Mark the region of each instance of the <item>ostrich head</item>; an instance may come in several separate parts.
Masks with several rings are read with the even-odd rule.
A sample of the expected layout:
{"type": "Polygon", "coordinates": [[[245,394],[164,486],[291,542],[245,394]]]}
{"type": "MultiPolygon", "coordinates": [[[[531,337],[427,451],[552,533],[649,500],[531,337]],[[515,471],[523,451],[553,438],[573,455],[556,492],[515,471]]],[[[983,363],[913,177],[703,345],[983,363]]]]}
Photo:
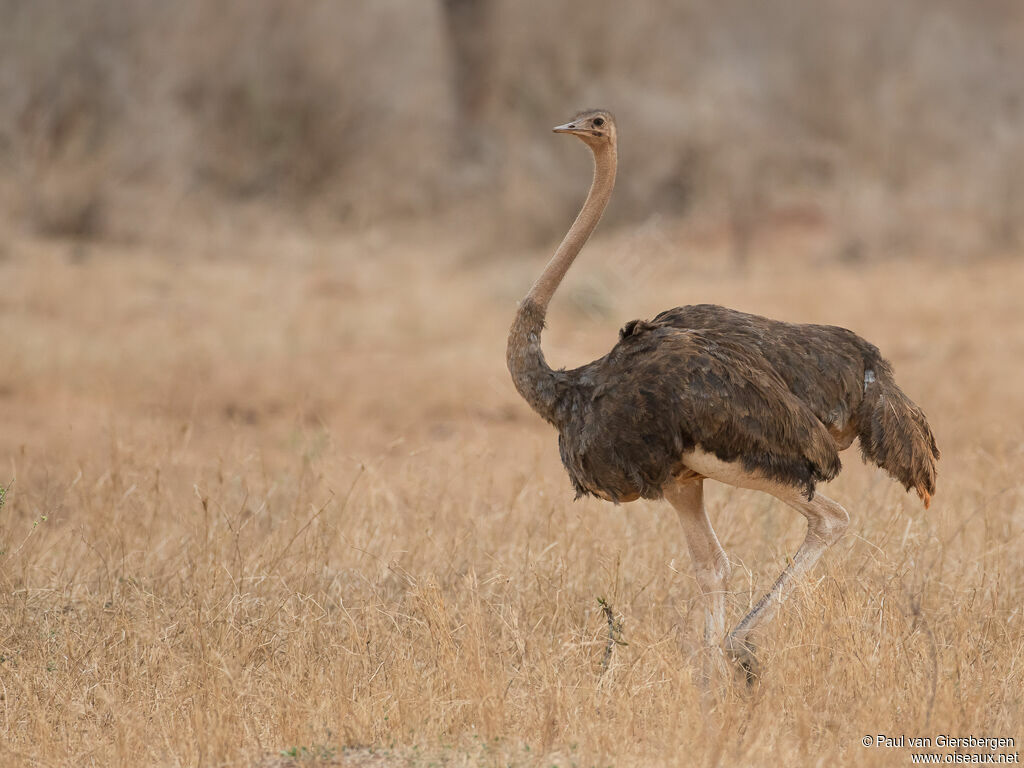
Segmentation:
{"type": "Polygon", "coordinates": [[[604,145],[616,146],[616,130],[614,117],[609,111],[601,109],[581,111],[569,123],[553,128],[554,132],[572,134],[577,136],[595,150],[604,145]]]}

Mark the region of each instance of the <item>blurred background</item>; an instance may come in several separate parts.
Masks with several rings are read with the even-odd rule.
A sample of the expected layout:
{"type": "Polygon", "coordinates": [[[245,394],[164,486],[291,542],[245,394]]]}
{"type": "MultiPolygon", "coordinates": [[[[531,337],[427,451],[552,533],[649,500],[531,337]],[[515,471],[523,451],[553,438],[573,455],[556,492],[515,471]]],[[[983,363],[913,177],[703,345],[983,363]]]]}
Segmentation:
{"type": "MultiPolygon", "coordinates": [[[[1015,736],[1020,732],[1024,511],[1024,3],[1019,0],[175,0],[0,0],[0,491],[0,765],[299,765],[281,757],[384,744],[395,750],[345,765],[424,765],[432,749],[453,765],[672,765],[685,753],[695,765],[862,765],[865,732],[1015,736]],[[572,220],[590,184],[591,156],[578,140],[549,132],[588,106],[616,111],[620,134],[618,187],[600,227],[553,300],[543,347],[552,366],[576,365],[607,353],[624,322],[682,304],[712,302],[783,320],[841,325],[879,345],[908,395],[926,411],[943,454],[936,499],[930,510],[851,450],[828,493],[849,507],[854,524],[764,637],[761,693],[723,699],[721,738],[709,740],[690,676],[701,648],[703,604],[676,521],[661,502],[574,502],[553,432],[514,391],[504,360],[513,312],[572,220]],[[627,638],[602,673],[609,623],[595,598],[606,596],[627,638]]],[[[709,483],[707,507],[734,567],[728,602],[737,619],[767,589],[804,536],[804,521],[767,497],[709,483]]],[[[906,766],[906,750],[873,751],[876,765],[906,766]]]]}
{"type": "Polygon", "coordinates": [[[425,217],[472,227],[481,237],[470,249],[485,255],[508,246],[539,245],[558,237],[586,188],[588,157],[544,133],[584,107],[603,106],[616,110],[620,124],[620,183],[608,217],[612,227],[664,216],[721,230],[737,263],[756,257],[758,234],[780,222],[828,231],[820,257],[853,261],[915,251],[953,260],[1020,248],[1024,221],[1024,6],[1014,0],[782,0],[769,4],[727,0],[558,0],[538,4],[499,0],[226,0],[222,2],[138,0],[0,0],[0,191],[3,211],[21,228],[46,236],[119,239],[158,236],[186,221],[249,207],[353,228],[425,217]]]}

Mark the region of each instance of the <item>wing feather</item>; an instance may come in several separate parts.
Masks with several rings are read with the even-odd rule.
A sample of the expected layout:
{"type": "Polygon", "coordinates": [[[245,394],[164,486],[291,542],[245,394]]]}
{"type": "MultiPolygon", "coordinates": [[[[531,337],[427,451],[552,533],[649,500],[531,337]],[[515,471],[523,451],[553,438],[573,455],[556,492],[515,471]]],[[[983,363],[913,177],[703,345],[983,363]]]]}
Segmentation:
{"type": "Polygon", "coordinates": [[[817,481],[832,479],[841,469],[837,446],[823,423],[790,390],[783,379],[754,346],[705,333],[668,326],[631,327],[608,356],[576,371],[581,381],[592,382],[569,425],[561,431],[560,444],[563,460],[579,493],[595,493],[614,500],[640,496],[660,497],[663,484],[682,467],[681,455],[696,446],[726,461],[740,460],[746,469],[804,489],[810,497],[817,481]]]}

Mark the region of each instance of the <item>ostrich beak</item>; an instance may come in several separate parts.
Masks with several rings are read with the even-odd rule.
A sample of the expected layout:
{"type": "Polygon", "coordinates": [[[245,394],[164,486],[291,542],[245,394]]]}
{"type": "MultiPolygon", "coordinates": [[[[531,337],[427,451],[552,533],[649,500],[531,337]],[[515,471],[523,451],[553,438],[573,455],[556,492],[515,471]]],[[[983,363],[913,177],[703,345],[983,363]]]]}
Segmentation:
{"type": "Polygon", "coordinates": [[[552,130],[557,133],[574,133],[579,129],[574,121],[569,123],[554,127],[552,130]]]}

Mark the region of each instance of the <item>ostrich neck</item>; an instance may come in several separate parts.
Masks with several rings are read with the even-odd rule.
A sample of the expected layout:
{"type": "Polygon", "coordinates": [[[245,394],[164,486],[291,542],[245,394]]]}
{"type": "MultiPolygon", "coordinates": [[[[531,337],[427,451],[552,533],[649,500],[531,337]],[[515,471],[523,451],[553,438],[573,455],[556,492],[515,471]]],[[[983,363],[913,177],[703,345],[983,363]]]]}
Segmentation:
{"type": "Polygon", "coordinates": [[[617,158],[615,145],[600,145],[594,149],[594,177],[588,196],[580,212],[550,261],[520,305],[510,331],[507,350],[507,363],[517,390],[536,412],[553,424],[559,426],[557,407],[560,384],[566,379],[563,371],[553,371],[548,365],[539,344],[549,303],[568,270],[597,225],[608,203],[615,181],[617,158]]]}

